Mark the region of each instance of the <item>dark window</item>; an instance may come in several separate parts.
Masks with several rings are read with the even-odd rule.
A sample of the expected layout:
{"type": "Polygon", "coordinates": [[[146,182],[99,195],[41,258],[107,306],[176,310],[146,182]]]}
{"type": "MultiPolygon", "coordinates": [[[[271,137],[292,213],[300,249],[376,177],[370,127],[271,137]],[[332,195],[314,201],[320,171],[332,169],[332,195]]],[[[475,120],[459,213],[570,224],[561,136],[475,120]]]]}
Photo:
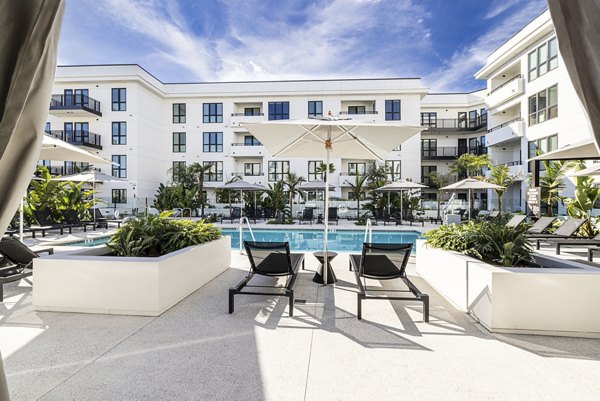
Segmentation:
{"type": "Polygon", "coordinates": [[[433,183],[431,179],[431,174],[438,172],[437,171],[437,166],[421,166],[421,171],[422,183],[429,186],[433,185],[433,183]]]}
{"type": "Polygon", "coordinates": [[[324,191],[307,191],[306,194],[306,200],[310,202],[315,201],[323,201],[324,199],[324,191]]]}
{"type": "Polygon", "coordinates": [[[244,138],[244,145],[247,146],[260,146],[262,145],[254,136],[250,135],[245,135],[244,138]]]}
{"type": "Polygon", "coordinates": [[[223,123],[223,107],[222,103],[203,103],[203,123],[223,123]]]}
{"type": "Polygon", "coordinates": [[[268,170],[268,180],[272,182],[277,181],[283,180],[285,176],[289,173],[289,161],[269,161],[268,170]]]}
{"type": "Polygon", "coordinates": [[[260,116],[260,108],[258,107],[246,107],[248,108],[244,108],[244,116],[260,116]]]}
{"type": "Polygon", "coordinates": [[[126,88],[113,88],[112,91],[112,111],[126,111],[126,88]]]}
{"type": "Polygon", "coordinates": [[[364,176],[366,173],[366,163],[360,163],[350,162],[352,163],[348,163],[348,175],[350,176],[354,176],[359,175],[364,176]]]}
{"type": "Polygon", "coordinates": [[[51,131],[51,124],[50,122],[46,122],[45,128],[45,132],[50,133],[51,131]]]}
{"type": "Polygon", "coordinates": [[[74,134],[73,123],[71,122],[65,122],[64,125],[64,129],[63,140],[69,143],[73,143],[74,139],[74,134]]]}
{"type": "Polygon", "coordinates": [[[247,176],[261,176],[262,174],[262,163],[244,163],[244,175],[247,176]]]}
{"type": "Polygon", "coordinates": [[[127,122],[112,122],[112,145],[123,145],[127,144],[127,122]]]}
{"type": "Polygon", "coordinates": [[[558,116],[557,84],[534,95],[529,98],[529,126],[534,125],[556,117],[558,116]]]}
{"type": "Polygon", "coordinates": [[[223,163],[220,161],[205,161],[203,166],[211,165],[211,167],[205,174],[205,181],[210,182],[223,182],[223,163]]]}
{"type": "Polygon", "coordinates": [[[86,107],[89,107],[89,90],[87,89],[75,89],[74,104],[77,105],[82,105],[86,107]]]}
{"type": "Polygon", "coordinates": [[[184,132],[174,132],[173,135],[173,152],[177,153],[181,153],[186,152],[186,133],[184,132]]]}
{"type": "Polygon", "coordinates": [[[323,102],[321,101],[309,101],[308,104],[308,117],[322,117],[323,115],[323,102]]]}
{"type": "Polygon", "coordinates": [[[436,157],[437,155],[437,139],[422,139],[421,142],[421,156],[424,157],[436,157]]]}
{"type": "Polygon", "coordinates": [[[112,203],[115,204],[123,204],[127,203],[127,190],[125,189],[112,189],[112,203]]]}
{"type": "Polygon", "coordinates": [[[172,181],[175,182],[179,182],[186,169],[186,162],[184,161],[173,161],[172,168],[172,181]]]}
{"type": "Polygon", "coordinates": [[[88,143],[90,142],[89,137],[89,123],[85,122],[78,122],[73,126],[75,126],[74,135],[74,143],[82,143],[80,144],[88,143]]]}
{"type": "Polygon", "coordinates": [[[173,123],[186,123],[186,104],[184,103],[177,103],[173,104],[173,123]]]}
{"type": "MultiPolygon", "coordinates": [[[[528,142],[528,158],[532,158],[537,156],[538,152],[545,153],[558,149],[558,135],[554,134],[537,140],[528,142]]],[[[528,171],[531,172],[533,162],[528,162],[528,171]]],[[[543,163],[540,163],[540,171],[546,170],[543,163]]]]}
{"type": "Polygon", "coordinates": [[[352,115],[365,114],[366,112],[366,107],[364,106],[348,106],[348,114],[352,115]]]}
{"type": "Polygon", "coordinates": [[[322,181],[323,179],[323,173],[318,170],[319,166],[324,162],[321,161],[308,161],[308,181],[322,181]]]}
{"type": "Polygon", "coordinates": [[[385,163],[387,168],[388,180],[392,181],[396,181],[401,179],[401,161],[399,160],[387,160],[385,163]]]}
{"type": "Polygon", "coordinates": [[[478,126],[478,122],[479,118],[477,110],[472,110],[474,111],[469,111],[469,127],[471,128],[475,128],[478,126]]]}
{"type": "Polygon", "coordinates": [[[385,103],[385,121],[400,120],[401,118],[401,105],[400,100],[386,100],[385,103]]]}
{"type": "Polygon", "coordinates": [[[117,164],[112,164],[112,176],[118,178],[127,178],[127,155],[112,155],[112,162],[117,164]]]}
{"type": "Polygon", "coordinates": [[[203,152],[223,152],[223,132],[203,132],[203,152]]]}
{"type": "Polygon", "coordinates": [[[289,119],[289,102],[269,102],[268,106],[269,110],[268,119],[271,120],[282,120],[289,119]]]}
{"type": "Polygon", "coordinates": [[[466,128],[467,126],[467,112],[458,112],[458,128],[466,128]]]}
{"type": "Polygon", "coordinates": [[[421,115],[421,125],[425,127],[437,127],[437,112],[422,112],[421,115]]]}
{"type": "Polygon", "coordinates": [[[485,126],[483,125],[487,125],[487,110],[486,108],[482,108],[481,110],[480,108],[480,125],[485,126]]]}
{"type": "Polygon", "coordinates": [[[59,173],[61,174],[68,175],[77,174],[85,171],[89,171],[89,163],[81,162],[64,161],[64,168],[62,172],[59,173]]]}
{"type": "Polygon", "coordinates": [[[557,40],[555,37],[544,43],[539,46],[539,47],[528,54],[528,80],[532,81],[539,77],[556,68],[558,64],[558,49],[557,40]]]}
{"type": "Polygon", "coordinates": [[[479,154],[478,149],[479,151],[479,145],[478,138],[470,138],[468,139],[469,153],[474,154],[479,154]]]}

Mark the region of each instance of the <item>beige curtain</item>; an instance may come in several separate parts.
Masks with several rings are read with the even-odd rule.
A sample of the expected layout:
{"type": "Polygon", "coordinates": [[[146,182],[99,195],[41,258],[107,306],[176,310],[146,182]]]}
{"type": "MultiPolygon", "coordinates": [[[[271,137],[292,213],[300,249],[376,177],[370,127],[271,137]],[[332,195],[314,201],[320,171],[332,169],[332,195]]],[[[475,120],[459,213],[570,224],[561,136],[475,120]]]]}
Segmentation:
{"type": "Polygon", "coordinates": [[[576,91],[588,115],[597,150],[600,152],[600,0],[548,0],[549,8],[556,32],[560,51],[576,91]]]}
{"type": "MultiPolygon", "coordinates": [[[[49,102],[55,74],[57,46],[64,8],[64,0],[0,0],[0,204],[0,233],[4,233],[16,211],[21,198],[35,169],[39,155],[44,125],[48,114],[49,102]]],[[[2,363],[0,358],[0,401],[9,399],[2,363]]]]}

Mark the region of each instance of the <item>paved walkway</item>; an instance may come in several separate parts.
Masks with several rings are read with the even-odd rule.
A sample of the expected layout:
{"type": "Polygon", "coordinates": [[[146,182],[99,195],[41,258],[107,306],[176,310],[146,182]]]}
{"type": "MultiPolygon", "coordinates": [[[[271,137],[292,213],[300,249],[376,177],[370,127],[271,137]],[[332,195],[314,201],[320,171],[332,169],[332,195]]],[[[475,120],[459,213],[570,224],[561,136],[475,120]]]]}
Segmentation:
{"type": "MultiPolygon", "coordinates": [[[[31,289],[24,282],[7,285],[6,302],[0,305],[0,344],[13,400],[388,400],[598,400],[600,393],[600,340],[519,335],[492,336],[464,314],[455,310],[420,279],[414,278],[421,290],[431,295],[431,322],[423,323],[420,303],[369,301],[363,304],[364,321],[355,319],[356,301],[354,275],[347,270],[347,255],[340,254],[333,262],[339,281],[336,286],[321,287],[311,282],[313,271],[302,272],[297,283],[297,299],[307,301],[296,305],[294,318],[288,317],[286,298],[237,297],[236,314],[227,314],[227,288],[243,277],[247,264],[246,258],[234,253],[232,268],[157,318],[40,312],[33,312],[31,305],[31,289]]],[[[307,269],[316,269],[316,259],[307,255],[307,269]]],[[[408,274],[415,274],[411,263],[408,274]]]]}

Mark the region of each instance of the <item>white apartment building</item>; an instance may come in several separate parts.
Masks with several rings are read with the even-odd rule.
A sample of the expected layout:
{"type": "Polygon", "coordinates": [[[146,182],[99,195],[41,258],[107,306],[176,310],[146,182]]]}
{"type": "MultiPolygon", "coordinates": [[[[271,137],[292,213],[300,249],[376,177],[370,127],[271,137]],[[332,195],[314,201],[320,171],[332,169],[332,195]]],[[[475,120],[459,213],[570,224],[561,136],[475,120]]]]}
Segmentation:
{"type": "MultiPolygon", "coordinates": [[[[239,123],[273,119],[297,119],[331,114],[378,122],[399,121],[413,126],[420,123],[421,101],[428,91],[418,78],[398,79],[364,79],[207,83],[162,83],[138,65],[104,65],[100,66],[66,66],[58,67],[46,130],[53,135],[80,146],[118,164],[93,166],[124,181],[99,185],[100,196],[108,205],[123,209],[142,207],[148,198],[150,205],[160,183],[169,183],[174,179],[167,171],[197,162],[214,164],[206,179],[209,202],[215,203],[215,189],[237,175],[252,183],[265,185],[282,179],[288,171],[293,171],[311,181],[322,180],[315,168],[324,161],[317,158],[274,158],[239,123]]],[[[390,154],[385,162],[390,167],[390,179],[406,178],[421,182],[420,155],[421,139],[416,135],[390,154]]],[[[349,183],[367,167],[367,160],[333,159],[335,172],[330,179],[336,187],[332,197],[348,198],[349,183]]],[[[57,175],[74,173],[73,163],[46,162],[57,175]]]]}
{"type": "MultiPolygon", "coordinates": [[[[525,210],[526,178],[530,170],[527,160],[536,155],[538,149],[545,152],[586,139],[591,136],[586,115],[572,84],[558,48],[558,44],[549,11],[547,11],[531,22],[490,55],[485,66],[476,74],[476,78],[488,81],[485,100],[488,111],[488,132],[486,136],[486,142],[491,159],[497,164],[504,163],[510,166],[511,172],[520,178],[506,193],[503,198],[507,210],[525,210]]],[[[572,186],[568,185],[565,195],[572,194],[572,186]]],[[[490,190],[490,196],[495,197],[494,192],[490,190]]],[[[560,212],[564,212],[561,205],[560,212]]]]}

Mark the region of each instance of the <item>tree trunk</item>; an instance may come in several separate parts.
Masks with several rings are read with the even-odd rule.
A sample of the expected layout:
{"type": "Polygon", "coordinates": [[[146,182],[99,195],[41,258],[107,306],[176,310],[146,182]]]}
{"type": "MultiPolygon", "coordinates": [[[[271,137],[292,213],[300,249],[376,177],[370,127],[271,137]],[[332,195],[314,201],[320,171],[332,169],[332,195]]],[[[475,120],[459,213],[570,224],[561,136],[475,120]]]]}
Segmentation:
{"type": "Polygon", "coordinates": [[[205,201],[203,191],[204,178],[202,174],[199,177],[199,191],[201,210],[201,216],[204,217],[205,211],[205,201]]]}

